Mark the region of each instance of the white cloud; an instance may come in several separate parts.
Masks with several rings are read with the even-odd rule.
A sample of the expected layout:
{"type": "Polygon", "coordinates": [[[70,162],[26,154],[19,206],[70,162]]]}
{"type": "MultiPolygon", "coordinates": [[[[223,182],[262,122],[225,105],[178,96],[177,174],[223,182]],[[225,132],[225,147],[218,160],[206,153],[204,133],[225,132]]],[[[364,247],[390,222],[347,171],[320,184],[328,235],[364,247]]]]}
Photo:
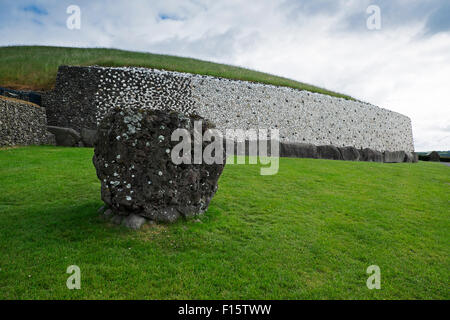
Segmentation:
{"type": "Polygon", "coordinates": [[[381,31],[365,30],[366,8],[371,1],[275,1],[263,0],[251,2],[233,0],[219,1],[165,1],[117,1],[105,3],[98,1],[79,1],[82,12],[82,27],[80,31],[70,31],[65,28],[65,8],[71,3],[67,1],[49,1],[45,7],[49,15],[38,17],[44,25],[39,25],[32,21],[29,12],[14,11],[16,23],[0,25],[0,45],[23,44],[36,44],[78,46],[97,46],[180,55],[243,66],[287,77],[351,95],[359,99],[408,115],[412,120],[416,149],[420,151],[435,149],[449,150],[450,100],[450,31],[424,36],[427,24],[426,17],[408,20],[398,13],[406,22],[389,25],[395,15],[391,6],[382,15],[388,16],[381,31]]]}

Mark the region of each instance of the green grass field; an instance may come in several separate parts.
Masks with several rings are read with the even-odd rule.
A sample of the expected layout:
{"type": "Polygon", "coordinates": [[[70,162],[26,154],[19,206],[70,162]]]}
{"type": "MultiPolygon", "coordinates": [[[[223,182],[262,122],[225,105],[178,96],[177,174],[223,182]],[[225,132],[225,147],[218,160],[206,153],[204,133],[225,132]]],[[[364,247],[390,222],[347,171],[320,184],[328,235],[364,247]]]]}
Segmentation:
{"type": "Polygon", "coordinates": [[[333,299],[449,299],[450,208],[449,204],[450,168],[439,163],[395,164],[298,159],[281,159],[279,174],[272,176],[260,176],[258,165],[227,165],[219,183],[219,189],[207,213],[200,218],[201,222],[190,221],[167,225],[149,226],[137,232],[111,225],[99,219],[96,211],[101,206],[100,185],[91,162],[93,149],[52,147],[26,147],[0,150],[0,299],[72,299],[81,298],[104,299],[333,299]],[[66,267],[77,264],[81,269],[81,290],[67,290],[66,285],[66,267]],[[374,264],[381,268],[381,290],[368,290],[366,268],[374,264]]]}
{"type": "Polygon", "coordinates": [[[11,46],[9,47],[0,47],[0,86],[16,89],[49,90],[54,86],[58,67],[62,65],[79,65],[83,66],[94,65],[119,67],[124,66],[135,66],[161,69],[221,77],[283,86],[340,97],[347,99],[354,99],[348,96],[307,84],[269,74],[238,67],[199,60],[174,56],[134,52],[113,49],[97,48],[78,48],[34,46],[11,46]]]}

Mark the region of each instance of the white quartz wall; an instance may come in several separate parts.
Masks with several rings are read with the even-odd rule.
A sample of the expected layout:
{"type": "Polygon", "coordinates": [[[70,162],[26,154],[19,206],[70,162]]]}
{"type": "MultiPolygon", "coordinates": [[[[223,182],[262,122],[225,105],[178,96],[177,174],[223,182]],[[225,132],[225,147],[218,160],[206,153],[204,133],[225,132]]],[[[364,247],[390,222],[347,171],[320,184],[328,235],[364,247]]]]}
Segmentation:
{"type": "Polygon", "coordinates": [[[285,141],[311,143],[317,145],[353,146],[357,148],[369,148],[381,151],[414,151],[411,122],[408,117],[370,104],[282,87],[182,73],[139,68],[97,68],[100,79],[99,89],[96,95],[96,101],[98,108],[97,119],[101,119],[109,107],[119,104],[162,109],[166,107],[187,112],[194,112],[214,122],[219,129],[239,129],[278,128],[280,132],[280,140],[285,141]],[[130,102],[130,96],[135,97],[130,102]]]}

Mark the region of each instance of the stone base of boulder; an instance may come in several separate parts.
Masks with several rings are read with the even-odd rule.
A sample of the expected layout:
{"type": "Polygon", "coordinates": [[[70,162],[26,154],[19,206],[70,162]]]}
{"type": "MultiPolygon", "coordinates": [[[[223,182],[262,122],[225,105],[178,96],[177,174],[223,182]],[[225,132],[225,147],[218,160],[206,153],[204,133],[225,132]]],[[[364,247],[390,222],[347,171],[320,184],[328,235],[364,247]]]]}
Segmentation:
{"type": "Polygon", "coordinates": [[[155,221],[147,218],[140,215],[135,214],[131,214],[126,216],[114,213],[111,209],[109,209],[104,206],[102,206],[98,211],[100,219],[107,221],[115,225],[122,226],[133,230],[137,230],[141,229],[145,225],[154,225],[155,221]]]}

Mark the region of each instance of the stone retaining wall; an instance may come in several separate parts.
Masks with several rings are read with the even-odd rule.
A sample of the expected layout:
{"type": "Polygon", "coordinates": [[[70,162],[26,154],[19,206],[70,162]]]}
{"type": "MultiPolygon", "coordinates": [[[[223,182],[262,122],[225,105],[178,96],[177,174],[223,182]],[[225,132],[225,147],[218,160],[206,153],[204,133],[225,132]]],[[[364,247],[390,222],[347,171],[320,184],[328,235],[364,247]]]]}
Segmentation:
{"type": "Polygon", "coordinates": [[[187,113],[194,112],[216,124],[219,129],[236,129],[279,128],[281,142],[298,142],[318,145],[350,146],[360,149],[368,148],[379,151],[414,151],[411,124],[409,117],[369,104],[283,87],[182,73],[140,68],[67,67],[63,66],[59,69],[55,90],[43,96],[43,104],[48,110],[49,125],[73,128],[79,132],[84,128],[94,130],[98,123],[113,106],[145,107],[155,109],[171,109],[187,113]]]}
{"type": "Polygon", "coordinates": [[[46,131],[46,114],[45,109],[35,104],[24,101],[4,97],[0,97],[0,146],[30,145],[55,144],[53,135],[46,131]]]}

